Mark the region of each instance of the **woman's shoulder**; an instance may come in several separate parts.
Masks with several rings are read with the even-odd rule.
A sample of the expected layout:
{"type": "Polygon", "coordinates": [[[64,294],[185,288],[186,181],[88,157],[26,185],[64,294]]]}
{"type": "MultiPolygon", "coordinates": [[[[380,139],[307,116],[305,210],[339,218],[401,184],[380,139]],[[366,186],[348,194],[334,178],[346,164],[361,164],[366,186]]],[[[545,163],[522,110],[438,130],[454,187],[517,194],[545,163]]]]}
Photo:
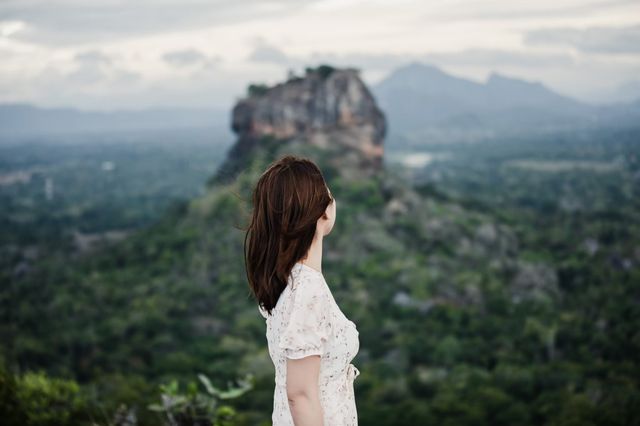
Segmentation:
{"type": "Polygon", "coordinates": [[[320,309],[327,309],[332,305],[334,300],[328,285],[324,278],[323,274],[316,270],[305,265],[297,264],[295,265],[291,275],[291,288],[289,294],[292,300],[293,305],[306,305],[307,307],[312,304],[320,307],[320,309]]]}
{"type": "Polygon", "coordinates": [[[309,266],[299,263],[295,263],[291,271],[290,282],[293,291],[301,288],[307,291],[322,291],[326,285],[326,282],[322,273],[309,266]]]}
{"type": "MultiPolygon", "coordinates": [[[[283,291],[278,302],[274,310],[280,305],[289,302],[280,301],[283,299],[288,299],[298,303],[302,303],[311,299],[325,299],[329,291],[323,276],[320,272],[306,265],[300,263],[296,263],[291,270],[288,281],[288,288],[283,291]]],[[[265,318],[269,318],[269,313],[258,304],[258,309],[261,315],[265,318]]]]}

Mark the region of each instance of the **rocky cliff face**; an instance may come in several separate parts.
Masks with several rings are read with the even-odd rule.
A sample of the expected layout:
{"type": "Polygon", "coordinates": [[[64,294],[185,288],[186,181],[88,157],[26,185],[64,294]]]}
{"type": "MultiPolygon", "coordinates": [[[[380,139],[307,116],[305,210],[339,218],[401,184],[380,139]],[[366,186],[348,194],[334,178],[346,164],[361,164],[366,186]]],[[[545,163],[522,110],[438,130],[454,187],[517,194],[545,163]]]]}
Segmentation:
{"type": "Polygon", "coordinates": [[[238,135],[238,140],[229,153],[227,160],[214,179],[223,182],[232,180],[246,165],[257,147],[269,143],[293,148],[297,145],[308,145],[332,152],[328,160],[337,171],[359,176],[366,176],[378,172],[383,166],[383,141],[386,131],[386,118],[378,107],[371,93],[360,78],[358,70],[349,68],[343,69],[322,66],[316,69],[307,69],[304,77],[294,77],[272,87],[250,85],[248,96],[237,103],[232,111],[232,128],[238,135]]]}

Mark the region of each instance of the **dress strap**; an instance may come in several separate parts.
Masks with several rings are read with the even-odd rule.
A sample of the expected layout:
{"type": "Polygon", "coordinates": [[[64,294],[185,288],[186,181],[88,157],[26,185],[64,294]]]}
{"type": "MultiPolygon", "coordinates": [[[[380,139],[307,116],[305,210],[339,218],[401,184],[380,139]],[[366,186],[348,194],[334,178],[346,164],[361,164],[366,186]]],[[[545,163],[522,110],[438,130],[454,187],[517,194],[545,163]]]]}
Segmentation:
{"type": "Polygon", "coordinates": [[[355,379],[360,373],[356,366],[351,363],[350,363],[347,368],[347,376],[351,382],[352,381],[355,380],[355,379]]]}
{"type": "Polygon", "coordinates": [[[360,373],[358,369],[351,363],[347,367],[346,373],[344,377],[344,380],[340,387],[344,389],[352,395],[354,390],[353,383],[355,379],[360,373]]]}

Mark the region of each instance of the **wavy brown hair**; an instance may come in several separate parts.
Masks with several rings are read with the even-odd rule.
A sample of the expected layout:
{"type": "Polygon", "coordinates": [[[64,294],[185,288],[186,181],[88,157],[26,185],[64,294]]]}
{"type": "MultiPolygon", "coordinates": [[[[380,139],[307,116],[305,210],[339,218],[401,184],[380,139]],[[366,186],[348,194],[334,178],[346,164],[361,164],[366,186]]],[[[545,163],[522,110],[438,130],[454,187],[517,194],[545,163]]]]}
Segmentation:
{"type": "Polygon", "coordinates": [[[291,155],[287,155],[270,164],[257,181],[252,196],[253,210],[244,242],[245,265],[250,288],[260,306],[270,314],[287,284],[287,279],[294,265],[305,257],[313,241],[317,222],[333,199],[330,195],[323,174],[315,163],[306,158],[291,155]]]}

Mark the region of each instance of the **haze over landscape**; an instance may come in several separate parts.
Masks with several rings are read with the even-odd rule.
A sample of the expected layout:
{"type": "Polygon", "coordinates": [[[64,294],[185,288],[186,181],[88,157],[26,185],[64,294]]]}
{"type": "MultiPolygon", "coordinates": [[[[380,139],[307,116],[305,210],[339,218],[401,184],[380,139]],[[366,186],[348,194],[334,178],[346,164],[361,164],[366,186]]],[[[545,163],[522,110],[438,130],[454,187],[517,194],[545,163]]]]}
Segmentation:
{"type": "Polygon", "coordinates": [[[323,273],[339,306],[359,330],[360,348],[353,362],[361,373],[354,382],[359,425],[592,425],[625,426],[640,423],[640,54],[640,3],[631,1],[438,2],[396,1],[137,1],[0,1],[0,368],[0,423],[8,425],[229,426],[270,425],[274,398],[274,371],[265,339],[266,325],[249,290],[243,262],[243,244],[254,183],[271,161],[291,153],[317,162],[338,204],[336,225],[323,244],[323,273]]]}

